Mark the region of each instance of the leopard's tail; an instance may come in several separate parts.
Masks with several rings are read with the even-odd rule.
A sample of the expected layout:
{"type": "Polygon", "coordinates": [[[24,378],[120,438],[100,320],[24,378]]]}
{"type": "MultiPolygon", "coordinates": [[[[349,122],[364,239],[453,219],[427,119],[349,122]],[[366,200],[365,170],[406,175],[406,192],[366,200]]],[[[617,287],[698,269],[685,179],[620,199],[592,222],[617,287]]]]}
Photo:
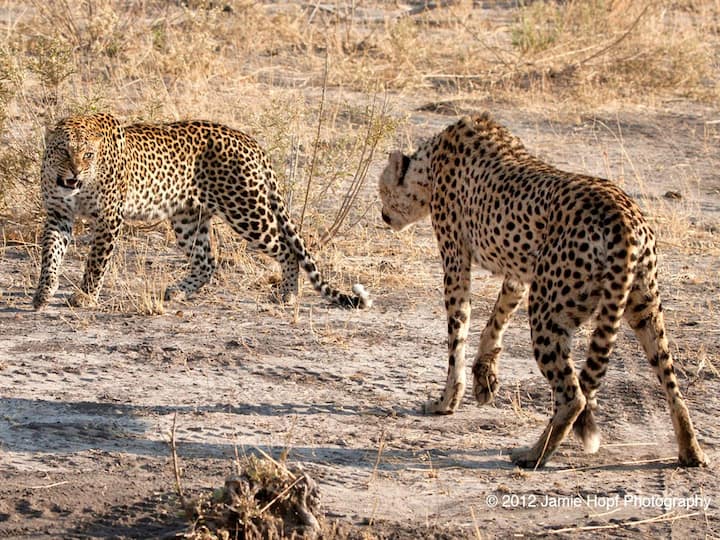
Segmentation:
{"type": "Polygon", "coordinates": [[[351,295],[343,293],[334,288],[323,279],[312,256],[309,252],[304,241],[295,228],[290,218],[284,203],[279,199],[279,195],[273,193],[270,198],[275,211],[279,227],[285,237],[287,242],[297,257],[300,267],[306,272],[313,287],[323,297],[331,302],[347,308],[371,308],[372,300],[363,285],[358,283],[353,285],[352,290],[355,294],[351,295]]]}

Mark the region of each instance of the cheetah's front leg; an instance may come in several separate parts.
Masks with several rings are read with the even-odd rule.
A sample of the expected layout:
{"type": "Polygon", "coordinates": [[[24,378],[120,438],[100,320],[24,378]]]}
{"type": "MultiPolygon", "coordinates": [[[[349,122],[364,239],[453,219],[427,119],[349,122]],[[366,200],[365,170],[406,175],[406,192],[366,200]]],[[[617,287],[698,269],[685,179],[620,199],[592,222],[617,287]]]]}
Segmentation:
{"type": "Polygon", "coordinates": [[[42,258],[39,282],[33,300],[34,309],[39,310],[45,307],[58,288],[59,280],[59,272],[62,260],[66,252],[72,236],[72,219],[67,217],[61,218],[54,214],[50,214],[47,219],[42,238],[42,258]]]}
{"type": "Polygon", "coordinates": [[[464,394],[466,385],[465,364],[465,349],[471,312],[470,293],[471,264],[469,254],[458,252],[444,243],[441,247],[445,270],[444,286],[448,325],[448,370],[445,388],[440,399],[427,401],[423,408],[425,413],[444,414],[451,414],[457,409],[464,394]]]}
{"type": "Polygon", "coordinates": [[[490,401],[497,391],[499,384],[497,374],[497,363],[502,347],[502,337],[512,315],[517,309],[527,289],[526,285],[507,277],[503,283],[492,313],[481,335],[479,349],[473,365],[473,390],[477,402],[481,405],[490,401]]]}
{"type": "Polygon", "coordinates": [[[86,266],[80,290],[71,295],[69,302],[72,306],[81,307],[92,305],[96,302],[113,251],[119,237],[122,221],[121,217],[99,220],[95,226],[92,246],[86,262],[86,266]]]}

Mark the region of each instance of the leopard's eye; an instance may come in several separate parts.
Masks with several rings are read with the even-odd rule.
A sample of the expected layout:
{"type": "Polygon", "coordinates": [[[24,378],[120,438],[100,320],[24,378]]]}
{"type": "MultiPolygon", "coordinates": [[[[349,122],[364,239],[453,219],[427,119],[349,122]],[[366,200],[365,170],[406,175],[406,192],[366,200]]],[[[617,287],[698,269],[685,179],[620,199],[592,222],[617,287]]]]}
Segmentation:
{"type": "Polygon", "coordinates": [[[94,153],[92,152],[86,152],[83,157],[86,160],[90,160],[94,157],[94,153]]]}

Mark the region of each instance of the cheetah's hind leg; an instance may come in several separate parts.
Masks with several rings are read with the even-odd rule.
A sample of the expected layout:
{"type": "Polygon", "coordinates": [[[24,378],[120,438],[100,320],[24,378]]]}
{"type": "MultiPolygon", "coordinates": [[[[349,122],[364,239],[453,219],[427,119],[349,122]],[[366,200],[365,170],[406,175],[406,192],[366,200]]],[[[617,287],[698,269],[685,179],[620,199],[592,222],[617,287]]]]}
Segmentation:
{"type": "Polygon", "coordinates": [[[652,367],[666,395],[678,447],[678,458],[680,465],[687,467],[707,466],[708,462],[706,456],[698,442],[687,406],[680,391],[667,338],[655,275],[651,273],[646,282],[636,282],[630,295],[626,317],[641,344],[652,367]]]}
{"type": "Polygon", "coordinates": [[[573,432],[576,438],[582,442],[585,452],[590,453],[596,453],[599,449],[601,441],[600,431],[595,421],[593,413],[597,406],[592,404],[588,401],[586,406],[574,422],[573,427],[573,432]]]}
{"type": "Polygon", "coordinates": [[[573,423],[585,406],[585,399],[578,387],[574,398],[558,406],[555,413],[535,445],[529,448],[525,447],[514,449],[511,453],[511,459],[517,465],[524,468],[533,468],[542,467],[556,451],[562,441],[570,430],[573,423]]]}

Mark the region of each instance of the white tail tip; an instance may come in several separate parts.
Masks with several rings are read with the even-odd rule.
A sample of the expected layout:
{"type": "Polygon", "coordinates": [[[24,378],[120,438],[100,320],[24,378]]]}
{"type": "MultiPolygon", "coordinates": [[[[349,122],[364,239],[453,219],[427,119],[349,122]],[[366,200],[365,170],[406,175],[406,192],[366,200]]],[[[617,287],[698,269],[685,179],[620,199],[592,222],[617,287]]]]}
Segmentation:
{"type": "Polygon", "coordinates": [[[360,299],[360,305],[357,307],[364,308],[370,308],[373,302],[364,286],[358,283],[353,285],[352,290],[360,299]]]}
{"type": "Polygon", "coordinates": [[[601,440],[600,433],[596,431],[596,432],[588,434],[584,437],[582,441],[585,452],[591,454],[598,452],[600,446],[601,440]]]}

